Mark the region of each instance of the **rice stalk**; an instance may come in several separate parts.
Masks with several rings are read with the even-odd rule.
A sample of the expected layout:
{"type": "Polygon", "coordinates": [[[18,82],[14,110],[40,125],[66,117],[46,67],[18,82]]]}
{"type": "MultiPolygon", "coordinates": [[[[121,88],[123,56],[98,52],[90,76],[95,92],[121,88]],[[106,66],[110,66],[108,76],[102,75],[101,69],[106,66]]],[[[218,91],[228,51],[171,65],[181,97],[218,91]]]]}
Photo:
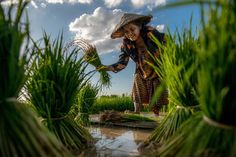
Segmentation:
{"type": "Polygon", "coordinates": [[[181,128],[182,132],[177,134],[164,145],[160,150],[159,155],[164,157],[167,156],[172,156],[173,154],[177,157],[188,156],[219,157],[235,157],[236,153],[235,149],[236,143],[236,124],[235,120],[236,104],[236,100],[235,96],[236,90],[235,74],[236,62],[236,15],[235,8],[236,10],[236,5],[235,1],[218,1],[222,6],[209,5],[209,20],[205,23],[204,16],[202,20],[203,29],[200,35],[200,47],[197,55],[199,59],[200,67],[198,74],[198,83],[197,88],[199,95],[199,100],[202,114],[192,117],[194,118],[181,128]]]}
{"type": "Polygon", "coordinates": [[[33,157],[40,157],[44,156],[53,157],[70,157],[71,155],[67,149],[58,141],[54,135],[50,133],[47,129],[38,122],[36,118],[25,104],[21,103],[17,99],[24,84],[27,77],[25,71],[25,69],[28,65],[31,56],[30,56],[28,48],[29,40],[29,23],[27,18],[26,23],[21,23],[22,15],[27,4],[27,2],[20,0],[14,13],[15,6],[13,4],[8,8],[3,8],[0,3],[0,72],[1,79],[0,84],[0,108],[1,112],[0,119],[0,156],[5,157],[33,157]]]}
{"type": "Polygon", "coordinates": [[[88,83],[81,89],[78,95],[78,107],[79,115],[77,115],[76,119],[80,119],[79,120],[84,126],[89,125],[89,115],[92,107],[95,101],[99,90],[98,87],[94,86],[93,86],[89,83],[88,83]]]}
{"type": "Polygon", "coordinates": [[[84,58],[86,62],[95,67],[98,71],[100,75],[100,80],[99,80],[102,86],[109,87],[111,86],[111,80],[110,82],[111,76],[107,72],[103,70],[98,70],[103,68],[100,68],[104,66],[103,64],[102,64],[98,54],[95,46],[90,44],[89,42],[84,39],[80,38],[79,38],[77,39],[76,39],[67,45],[66,48],[67,49],[72,46],[77,46],[83,50],[84,54],[84,58]]]}
{"type": "MultiPolygon", "coordinates": [[[[167,115],[161,123],[154,131],[150,136],[146,143],[153,143],[160,145],[163,143],[175,133],[184,121],[191,117],[198,105],[196,93],[197,77],[197,71],[198,66],[196,54],[196,50],[198,46],[198,42],[196,38],[192,35],[192,29],[184,30],[182,34],[177,32],[174,36],[170,35],[166,38],[166,43],[164,46],[160,45],[157,39],[153,36],[151,36],[152,40],[163,49],[159,58],[154,58],[159,66],[152,65],[164,84],[168,88],[169,92],[169,111],[167,115]]],[[[157,95],[154,95],[154,100],[158,99],[157,95]]]]}
{"type": "Polygon", "coordinates": [[[92,76],[92,72],[85,73],[87,65],[83,60],[83,58],[79,58],[78,54],[79,49],[74,49],[70,51],[63,51],[63,35],[59,36],[55,41],[51,42],[50,38],[45,32],[43,39],[43,44],[42,49],[36,42],[34,46],[33,53],[36,54],[32,62],[30,73],[31,77],[27,82],[25,88],[27,92],[26,96],[29,103],[33,105],[38,115],[43,119],[43,123],[47,126],[50,131],[54,133],[59,140],[73,153],[77,153],[86,147],[90,145],[92,138],[88,131],[82,126],[73,120],[70,115],[70,111],[72,107],[77,103],[77,96],[79,92],[82,88],[92,76]]]}
{"type": "Polygon", "coordinates": [[[94,104],[91,109],[91,112],[94,113],[98,113],[102,111],[109,110],[113,110],[123,112],[126,110],[133,110],[133,103],[130,97],[128,96],[121,97],[119,96],[115,97],[109,96],[102,96],[97,99],[96,100],[94,104]]]}
{"type": "Polygon", "coordinates": [[[14,102],[6,101],[8,102],[4,102],[4,106],[1,105],[3,109],[0,110],[4,112],[2,112],[0,120],[0,140],[1,138],[0,145],[0,155],[6,157],[23,157],[21,156],[28,157],[34,156],[39,157],[45,156],[50,157],[70,157],[72,156],[68,150],[64,147],[60,141],[42,125],[40,123],[36,118],[34,114],[27,108],[25,104],[20,103],[16,101],[14,102]]]}
{"type": "Polygon", "coordinates": [[[155,122],[157,121],[151,118],[140,115],[133,114],[121,113],[117,111],[111,110],[107,110],[103,112],[100,116],[100,121],[103,122],[112,122],[116,123],[123,122],[121,123],[128,122],[141,122],[139,121],[148,122],[155,122]]]}

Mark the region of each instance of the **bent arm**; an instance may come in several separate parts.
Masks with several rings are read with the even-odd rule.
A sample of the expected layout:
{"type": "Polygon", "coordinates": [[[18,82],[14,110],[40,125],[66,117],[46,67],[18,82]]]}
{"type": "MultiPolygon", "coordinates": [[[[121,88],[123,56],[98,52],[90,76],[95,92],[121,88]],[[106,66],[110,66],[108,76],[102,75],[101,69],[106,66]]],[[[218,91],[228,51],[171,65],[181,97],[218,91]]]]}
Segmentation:
{"type": "Polygon", "coordinates": [[[127,66],[129,59],[129,55],[128,55],[122,50],[120,51],[123,52],[119,55],[119,59],[118,62],[111,65],[109,66],[112,67],[113,70],[112,71],[116,73],[122,70],[127,66]]]}

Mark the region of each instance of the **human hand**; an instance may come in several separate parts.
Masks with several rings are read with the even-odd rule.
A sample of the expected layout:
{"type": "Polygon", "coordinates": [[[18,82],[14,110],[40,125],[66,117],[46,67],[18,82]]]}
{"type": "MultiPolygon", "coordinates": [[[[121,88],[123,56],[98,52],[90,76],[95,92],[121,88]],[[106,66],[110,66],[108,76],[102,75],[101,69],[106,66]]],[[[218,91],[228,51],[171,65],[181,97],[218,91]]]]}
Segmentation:
{"type": "Polygon", "coordinates": [[[103,65],[96,68],[98,71],[115,71],[114,67],[110,66],[103,65]]]}

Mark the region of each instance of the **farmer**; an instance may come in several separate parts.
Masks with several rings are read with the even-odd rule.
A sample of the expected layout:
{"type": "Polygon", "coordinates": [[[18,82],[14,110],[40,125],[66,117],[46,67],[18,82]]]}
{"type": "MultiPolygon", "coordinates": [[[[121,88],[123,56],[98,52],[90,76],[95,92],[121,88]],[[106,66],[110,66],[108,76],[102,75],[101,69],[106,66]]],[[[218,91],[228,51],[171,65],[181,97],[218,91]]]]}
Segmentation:
{"type": "MultiPolygon", "coordinates": [[[[152,16],[148,16],[128,13],[125,13],[121,18],[120,22],[116,26],[111,35],[111,39],[119,38],[123,38],[123,43],[121,46],[121,53],[118,62],[112,65],[104,66],[100,70],[112,71],[116,73],[120,71],[125,68],[130,58],[136,63],[136,69],[134,77],[132,93],[132,99],[134,103],[134,112],[139,114],[142,105],[149,104],[153,95],[155,90],[160,86],[160,80],[158,76],[153,69],[146,61],[150,62],[155,64],[153,59],[149,53],[150,52],[154,57],[159,57],[160,53],[157,44],[150,39],[151,35],[153,35],[158,39],[161,44],[164,44],[164,34],[159,32],[155,28],[145,25],[151,21],[152,16]]],[[[168,105],[168,92],[164,91],[156,102],[152,110],[156,115],[159,115],[160,108],[164,105],[168,105]]]]}

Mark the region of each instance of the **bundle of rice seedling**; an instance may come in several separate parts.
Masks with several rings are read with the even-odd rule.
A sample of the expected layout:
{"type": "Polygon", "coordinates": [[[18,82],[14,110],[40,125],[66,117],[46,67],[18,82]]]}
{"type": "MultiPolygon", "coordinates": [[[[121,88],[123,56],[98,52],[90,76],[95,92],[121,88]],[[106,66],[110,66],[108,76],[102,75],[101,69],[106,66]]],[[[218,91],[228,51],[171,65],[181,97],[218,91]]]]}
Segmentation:
{"type": "Polygon", "coordinates": [[[98,87],[94,86],[89,83],[88,82],[80,91],[78,97],[78,105],[79,115],[75,118],[78,119],[79,119],[82,124],[85,125],[89,125],[89,116],[91,108],[93,105],[95,101],[99,90],[98,87]]]}
{"type": "Polygon", "coordinates": [[[179,132],[164,145],[159,151],[160,156],[174,156],[178,157],[189,156],[216,157],[236,157],[236,123],[235,119],[236,105],[236,99],[235,95],[236,91],[235,73],[236,65],[236,11],[236,1],[218,1],[217,5],[212,4],[209,8],[210,14],[208,22],[207,23],[202,15],[202,32],[200,36],[200,47],[197,55],[199,59],[200,67],[198,74],[198,83],[197,88],[199,95],[199,100],[202,113],[193,117],[185,123],[179,132]]]}
{"type": "Polygon", "coordinates": [[[107,110],[103,112],[102,112],[100,116],[100,121],[103,122],[136,122],[141,121],[152,122],[156,122],[156,121],[150,118],[142,116],[143,115],[131,114],[126,114],[122,113],[112,110],[107,110]]]}
{"type": "Polygon", "coordinates": [[[28,101],[34,106],[35,110],[39,116],[43,119],[43,123],[47,126],[50,131],[54,133],[61,142],[70,150],[76,153],[90,144],[92,138],[88,131],[82,126],[71,118],[69,114],[72,106],[74,106],[77,102],[77,96],[79,92],[86,83],[91,76],[90,73],[85,72],[87,65],[82,58],[78,58],[78,53],[79,49],[76,48],[71,51],[63,51],[63,37],[62,35],[52,42],[51,41],[49,36],[45,32],[43,39],[43,46],[41,49],[36,42],[34,46],[33,53],[37,55],[35,57],[32,61],[31,72],[30,70],[31,77],[28,81],[25,87],[27,94],[26,96],[28,101]]]}
{"type": "Polygon", "coordinates": [[[8,8],[4,8],[0,5],[0,72],[1,79],[0,84],[0,108],[1,112],[0,117],[0,157],[41,157],[45,156],[50,157],[70,157],[71,155],[67,149],[58,141],[54,135],[50,133],[47,129],[38,122],[36,118],[25,104],[21,103],[17,99],[26,79],[25,68],[27,67],[30,56],[28,53],[29,24],[28,19],[25,24],[20,22],[27,3],[20,0],[16,10],[14,10],[15,16],[12,10],[16,8],[12,5],[8,8]],[[6,16],[4,12],[4,11],[6,11],[6,16]],[[22,46],[24,42],[25,46],[22,46]]]}
{"type": "Polygon", "coordinates": [[[122,117],[122,122],[131,122],[140,121],[151,122],[155,122],[157,121],[151,118],[136,114],[123,114],[122,117]]]}
{"type": "Polygon", "coordinates": [[[95,67],[98,71],[100,75],[100,79],[101,85],[108,87],[110,87],[111,83],[110,80],[111,76],[106,71],[102,70],[101,70],[104,65],[102,64],[98,54],[97,51],[96,47],[93,45],[92,45],[87,41],[85,39],[79,38],[80,39],[76,39],[69,44],[68,44],[67,48],[73,45],[80,47],[83,51],[84,53],[84,57],[85,61],[95,67]]]}
{"type": "MultiPolygon", "coordinates": [[[[153,67],[167,87],[169,91],[169,102],[170,109],[167,115],[161,123],[150,136],[147,142],[157,143],[159,145],[166,141],[170,137],[174,134],[184,121],[185,121],[191,116],[198,104],[196,96],[197,74],[196,70],[198,67],[196,54],[196,50],[198,46],[198,42],[196,38],[192,34],[192,29],[184,30],[182,34],[178,33],[174,36],[170,35],[166,38],[166,42],[165,46],[162,46],[162,52],[159,59],[155,59],[158,65],[153,67]]],[[[152,37],[156,44],[159,44],[153,35],[152,37]]]]}

